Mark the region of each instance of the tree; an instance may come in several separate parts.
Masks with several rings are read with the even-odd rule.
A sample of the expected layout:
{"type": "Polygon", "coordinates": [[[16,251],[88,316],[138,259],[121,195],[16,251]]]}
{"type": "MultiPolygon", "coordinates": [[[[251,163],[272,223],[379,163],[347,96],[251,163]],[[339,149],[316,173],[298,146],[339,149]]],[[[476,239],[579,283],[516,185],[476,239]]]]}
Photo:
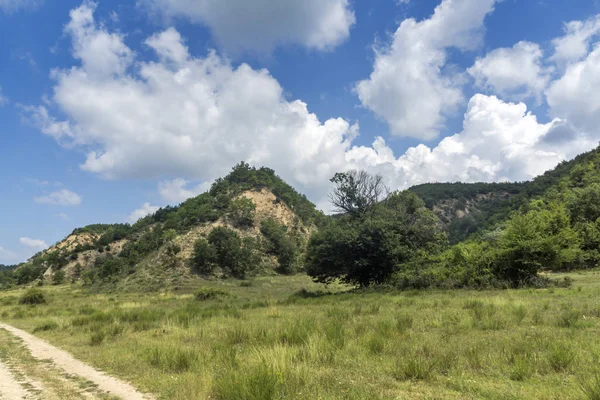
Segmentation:
{"type": "Polygon", "coordinates": [[[279,224],[274,220],[270,218],[262,221],[260,229],[267,241],[265,250],[269,254],[276,255],[279,263],[278,272],[284,274],[291,274],[295,272],[298,260],[299,251],[296,245],[286,232],[287,228],[284,226],[279,224]]]}
{"type": "Polygon", "coordinates": [[[359,171],[353,170],[345,173],[337,173],[330,181],[336,185],[329,197],[330,201],[333,205],[336,211],[340,213],[346,213],[355,216],[361,215],[383,199],[388,195],[389,191],[383,182],[383,177],[379,175],[371,175],[365,171],[359,171]]]}
{"type": "Polygon", "coordinates": [[[534,209],[524,214],[515,214],[508,223],[505,231],[498,241],[492,268],[494,274],[497,278],[508,282],[515,286],[520,286],[527,283],[537,277],[539,271],[543,269],[552,270],[561,270],[570,269],[578,263],[581,255],[581,239],[571,227],[566,209],[562,204],[550,204],[546,209],[534,209]]]}
{"type": "Polygon", "coordinates": [[[226,227],[216,227],[210,233],[207,240],[202,239],[198,240],[195,244],[193,259],[193,263],[197,271],[204,274],[211,274],[217,266],[221,268],[224,273],[233,275],[238,278],[245,278],[247,274],[251,273],[255,271],[260,261],[256,249],[256,241],[251,238],[246,238],[242,239],[237,232],[226,227]]]}
{"type": "Polygon", "coordinates": [[[240,198],[233,200],[230,205],[229,218],[232,224],[237,227],[243,228],[252,227],[254,224],[255,217],[256,205],[253,200],[246,197],[240,197],[240,198]]]}
{"type": "Polygon", "coordinates": [[[396,270],[413,257],[423,252],[435,253],[447,244],[447,236],[442,232],[438,219],[424,207],[424,203],[415,194],[407,192],[393,194],[383,201],[370,207],[367,211],[357,215],[346,215],[332,221],[311,237],[307,250],[306,263],[307,272],[317,281],[326,283],[339,279],[344,282],[364,286],[385,283],[396,270]]]}
{"type": "Polygon", "coordinates": [[[65,279],[65,274],[64,270],[57,270],[53,275],[52,283],[55,285],[60,285],[64,283],[65,279]]]}
{"type": "Polygon", "coordinates": [[[207,274],[211,274],[216,266],[217,259],[217,255],[214,247],[209,244],[207,240],[201,238],[195,242],[193,255],[192,260],[193,266],[199,273],[209,275],[207,274]]]}

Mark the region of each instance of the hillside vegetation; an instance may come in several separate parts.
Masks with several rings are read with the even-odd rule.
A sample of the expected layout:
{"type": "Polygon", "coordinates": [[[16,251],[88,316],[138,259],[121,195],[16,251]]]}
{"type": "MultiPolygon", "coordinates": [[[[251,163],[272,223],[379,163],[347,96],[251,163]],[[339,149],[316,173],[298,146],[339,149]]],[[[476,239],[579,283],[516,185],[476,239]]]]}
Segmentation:
{"type": "Polygon", "coordinates": [[[414,186],[409,189],[423,200],[428,208],[434,211],[446,225],[449,235],[450,242],[454,244],[464,240],[471,235],[492,228],[508,219],[511,213],[527,207],[532,200],[542,197],[550,190],[558,190],[563,191],[567,188],[579,187],[591,182],[590,178],[595,172],[588,168],[597,169],[600,160],[599,155],[599,148],[587,153],[581,154],[572,160],[562,162],[555,168],[528,182],[504,183],[431,183],[414,186]],[[584,181],[582,175],[589,175],[584,181]]]}
{"type": "Polygon", "coordinates": [[[267,168],[254,168],[243,162],[235,166],[229,175],[216,181],[209,191],[174,207],[166,207],[132,224],[92,225],[75,230],[64,240],[18,267],[0,269],[0,287],[28,284],[79,282],[89,286],[129,290],[175,287],[194,276],[246,279],[256,275],[307,273],[319,282],[329,283],[337,280],[358,286],[385,285],[400,288],[426,288],[546,286],[552,284],[540,272],[595,268],[600,260],[600,151],[596,149],[559,166],[530,182],[485,184],[448,183],[421,185],[404,192],[388,193],[380,177],[357,171],[336,174],[332,179],[334,190],[331,198],[340,213],[335,218],[325,216],[309,201],[267,168]]]}
{"type": "Polygon", "coordinates": [[[158,286],[173,284],[191,274],[198,274],[243,277],[267,272],[293,273],[301,269],[301,255],[309,236],[326,217],[309,201],[267,168],[257,169],[241,162],[224,178],[217,180],[208,192],[186,201],[179,206],[162,208],[154,214],[141,219],[134,224],[98,224],[76,229],[67,238],[13,270],[0,272],[0,287],[26,284],[31,282],[60,284],[66,282],[82,282],[88,285],[111,285],[124,288],[133,283],[142,285],[148,289],[158,286]],[[205,260],[197,253],[202,251],[203,245],[208,253],[205,260]]]}

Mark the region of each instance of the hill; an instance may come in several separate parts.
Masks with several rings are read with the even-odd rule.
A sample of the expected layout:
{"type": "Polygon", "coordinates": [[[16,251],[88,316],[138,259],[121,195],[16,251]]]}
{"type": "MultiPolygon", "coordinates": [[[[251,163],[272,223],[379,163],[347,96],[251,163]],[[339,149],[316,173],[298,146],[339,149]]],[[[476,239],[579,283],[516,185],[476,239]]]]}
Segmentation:
{"type": "Polygon", "coordinates": [[[191,274],[243,277],[247,275],[270,273],[291,273],[302,268],[300,256],[311,233],[325,218],[306,197],[300,194],[268,168],[255,168],[241,162],[225,177],[216,181],[208,192],[186,201],[178,206],[162,208],[154,214],[141,219],[134,224],[98,224],[76,229],[64,239],[17,268],[0,276],[0,285],[23,284],[39,280],[56,283],[83,281],[88,284],[113,284],[121,287],[140,285],[149,288],[177,283],[191,274]],[[205,246],[210,254],[203,259],[197,258],[197,247],[205,246]]]}
{"type": "Polygon", "coordinates": [[[591,182],[591,176],[600,172],[600,147],[580,155],[572,160],[560,163],[557,167],[530,181],[525,182],[507,183],[431,183],[414,186],[408,189],[424,200],[428,208],[435,212],[442,222],[446,225],[451,243],[459,243],[475,233],[488,229],[492,229],[508,219],[511,213],[526,207],[533,200],[541,198],[550,191],[581,187],[591,182]]]}

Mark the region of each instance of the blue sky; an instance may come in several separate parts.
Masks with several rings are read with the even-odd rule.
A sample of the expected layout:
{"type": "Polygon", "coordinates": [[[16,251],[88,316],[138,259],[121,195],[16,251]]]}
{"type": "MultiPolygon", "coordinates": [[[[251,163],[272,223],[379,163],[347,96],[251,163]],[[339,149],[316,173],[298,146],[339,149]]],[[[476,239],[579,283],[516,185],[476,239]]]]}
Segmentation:
{"type": "Polygon", "coordinates": [[[329,179],[336,171],[358,168],[382,175],[394,190],[425,182],[526,180],[598,144],[600,131],[600,50],[595,50],[600,32],[600,4],[590,0],[370,0],[255,0],[187,1],[183,0],[93,1],[0,0],[0,245],[0,263],[17,263],[64,237],[75,228],[90,223],[129,222],[167,204],[176,204],[201,192],[240,160],[274,168],[281,176],[325,210],[329,179]]]}

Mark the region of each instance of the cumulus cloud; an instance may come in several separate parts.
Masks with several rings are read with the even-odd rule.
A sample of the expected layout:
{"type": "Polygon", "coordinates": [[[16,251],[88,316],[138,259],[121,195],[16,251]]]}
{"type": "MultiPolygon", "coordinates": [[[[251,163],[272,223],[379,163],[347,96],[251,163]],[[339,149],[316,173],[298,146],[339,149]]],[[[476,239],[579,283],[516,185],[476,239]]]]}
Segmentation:
{"type": "Polygon", "coordinates": [[[550,108],[550,115],[566,119],[583,131],[599,136],[600,116],[600,46],[596,45],[594,49],[581,61],[569,64],[563,76],[552,83],[546,92],[547,101],[550,108]]]}
{"type": "Polygon", "coordinates": [[[128,216],[127,221],[128,223],[132,224],[138,221],[138,220],[147,216],[153,214],[161,208],[159,207],[150,205],[150,203],[144,203],[141,208],[135,210],[128,216]]]}
{"type": "Polygon", "coordinates": [[[551,59],[558,62],[575,62],[580,60],[588,54],[590,46],[592,40],[600,34],[600,14],[585,21],[572,21],[565,24],[564,31],[564,35],[553,40],[552,42],[555,52],[551,59]]]}
{"type": "MultiPolygon", "coordinates": [[[[431,148],[422,144],[408,149],[404,154],[397,158],[382,138],[377,138],[372,148],[359,147],[349,151],[348,158],[355,166],[383,174],[393,188],[404,189],[419,183],[457,181],[469,182],[516,181],[530,179],[553,167],[559,162],[590,148],[591,142],[581,136],[567,145],[546,139],[550,133],[557,128],[568,129],[563,121],[555,120],[546,124],[540,124],[535,116],[528,112],[525,104],[506,103],[496,97],[477,94],[470,100],[463,124],[462,132],[445,138],[435,147],[431,148]]],[[[572,132],[573,137],[579,134],[572,132]]]]}
{"type": "Polygon", "coordinates": [[[22,237],[18,240],[22,245],[34,250],[39,251],[46,249],[49,247],[47,243],[45,241],[37,239],[34,239],[26,237],[22,237]]]}
{"type": "Polygon", "coordinates": [[[492,51],[482,58],[477,59],[472,67],[467,72],[475,79],[477,87],[510,98],[522,99],[533,96],[539,100],[550,79],[551,69],[546,67],[542,64],[543,52],[538,44],[522,41],[510,48],[499,48],[492,51]]]}
{"type": "Polygon", "coordinates": [[[357,83],[356,90],[362,104],[388,123],[393,134],[424,139],[432,139],[438,136],[440,128],[444,125],[445,117],[456,110],[463,100],[461,75],[446,71],[447,49],[471,50],[480,44],[484,18],[493,10],[496,0],[444,0],[435,10],[434,14],[428,19],[419,22],[411,18],[403,21],[394,35],[392,44],[387,48],[377,50],[373,70],[369,79],[357,83]]]}
{"type": "Polygon", "coordinates": [[[64,190],[57,191],[44,196],[34,198],[35,203],[44,204],[63,206],[76,206],[81,204],[82,198],[76,193],[66,189],[62,189],[64,190]]]}
{"type": "Polygon", "coordinates": [[[188,199],[196,196],[209,190],[211,185],[210,183],[203,183],[193,187],[189,187],[190,182],[181,178],[176,178],[178,179],[164,181],[160,182],[158,187],[159,189],[159,193],[164,200],[170,204],[178,204],[183,202],[188,199]]]}
{"type": "MultiPolygon", "coordinates": [[[[410,148],[403,154],[395,155],[383,138],[377,138],[371,146],[355,146],[354,141],[359,132],[359,126],[338,117],[321,122],[301,100],[289,101],[284,98],[282,86],[265,70],[255,70],[244,63],[236,68],[214,52],[197,58],[190,53],[178,32],[172,29],[154,35],[144,42],[157,53],[154,61],[142,60],[124,45],[122,37],[107,31],[93,21],[93,5],[85,2],[81,10],[75,10],[67,29],[74,42],[74,55],[81,63],[71,68],[54,70],[55,88],[49,107],[57,107],[68,119],[60,120],[44,106],[29,108],[44,133],[67,145],[87,151],[87,158],[80,168],[111,179],[162,179],[157,191],[167,203],[177,203],[206,190],[209,184],[197,185],[193,181],[210,182],[227,173],[233,165],[242,160],[258,166],[268,166],[322,207],[330,186],[329,178],[336,172],[358,168],[383,175],[391,188],[404,189],[419,183],[435,181],[489,181],[530,179],[564,160],[592,147],[594,143],[573,124],[558,118],[542,125],[523,103],[509,103],[492,96],[476,95],[469,102],[461,132],[444,139],[436,146],[421,145],[410,148]],[[92,59],[103,53],[106,64],[92,66],[92,59]]],[[[429,54],[445,56],[445,48],[450,44],[463,50],[474,46],[483,19],[492,6],[494,1],[476,2],[462,0],[442,3],[432,18],[424,22],[404,21],[399,31],[411,32],[419,40],[429,37],[424,43],[438,51],[429,54]],[[457,9],[448,11],[449,3],[457,9]]],[[[133,221],[155,211],[157,207],[146,204],[129,218],[133,221]]],[[[418,87],[408,107],[420,102],[421,93],[429,93],[425,84],[422,91],[418,87]]],[[[439,69],[433,68],[432,82],[446,79],[439,69]]],[[[413,67],[432,71],[421,57],[413,67]]],[[[449,92],[462,96],[455,87],[448,87],[449,92]]],[[[411,112],[421,112],[419,106],[411,112]]]]}
{"type": "Polygon", "coordinates": [[[109,179],[179,177],[209,182],[227,173],[233,165],[243,160],[253,164],[270,166],[288,179],[310,187],[328,187],[328,178],[345,165],[345,151],[358,132],[358,126],[339,118],[321,122],[302,101],[286,101],[280,84],[265,70],[255,70],[245,64],[235,68],[213,51],[202,59],[191,56],[173,29],[160,33],[145,42],[159,54],[159,61],[149,62],[134,60],[119,37],[94,24],[90,18],[94,6],[86,3],[74,12],[66,30],[74,40],[74,56],[82,62],[80,66],[54,72],[55,85],[53,103],[68,116],[68,120],[59,120],[44,106],[29,109],[33,118],[43,132],[67,145],[90,149],[82,169],[99,174],[109,179]],[[100,69],[93,60],[99,57],[105,61],[100,69]]]}
{"type": "Polygon", "coordinates": [[[355,22],[355,17],[348,0],[257,0],[251,1],[239,0],[138,0],[138,4],[168,18],[183,17],[195,22],[208,26],[220,45],[229,52],[252,51],[267,52],[280,45],[295,44],[318,50],[325,50],[333,48],[348,38],[352,26],[355,22]]]}

